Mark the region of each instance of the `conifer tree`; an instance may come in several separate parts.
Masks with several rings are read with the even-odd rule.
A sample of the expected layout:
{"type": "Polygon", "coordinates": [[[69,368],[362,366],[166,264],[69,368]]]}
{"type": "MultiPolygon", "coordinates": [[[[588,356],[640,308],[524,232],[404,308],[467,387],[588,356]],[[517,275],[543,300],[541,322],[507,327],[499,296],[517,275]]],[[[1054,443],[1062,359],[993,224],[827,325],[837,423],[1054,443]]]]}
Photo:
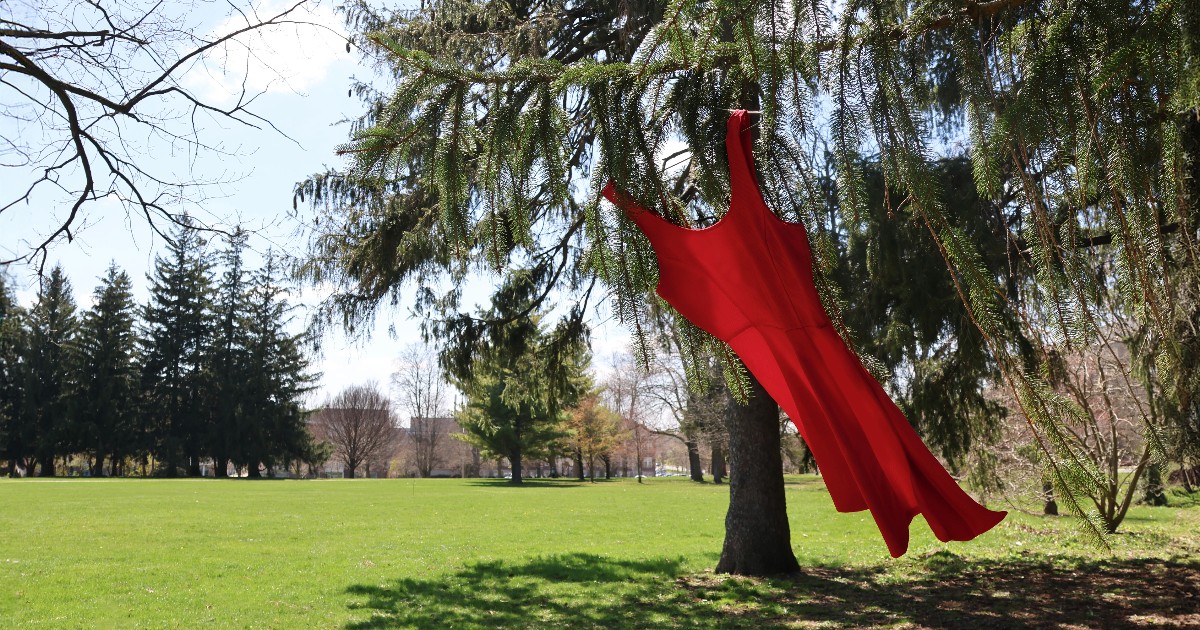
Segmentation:
{"type": "Polygon", "coordinates": [[[84,315],[80,328],[78,347],[79,355],[75,388],[71,395],[80,449],[90,453],[91,475],[104,476],[106,459],[111,458],[113,474],[118,474],[124,457],[132,455],[139,436],[141,388],[136,327],[138,309],[133,299],[131,278],[112,263],[94,291],[94,304],[84,315]]]}
{"type": "Polygon", "coordinates": [[[466,396],[467,402],[458,419],[465,440],[491,456],[507,458],[512,471],[511,484],[522,484],[524,462],[545,457],[564,434],[565,409],[573,406],[585,389],[586,347],[581,343],[562,343],[562,331],[548,329],[541,323],[542,315],[530,307],[532,293],[537,287],[534,275],[527,270],[516,270],[508,276],[493,296],[490,309],[466,320],[486,323],[468,334],[455,337],[442,351],[441,362],[451,381],[466,396]]]}
{"type": "Polygon", "coordinates": [[[18,465],[27,469],[28,465],[26,459],[30,453],[22,406],[27,334],[24,311],[18,303],[9,279],[4,273],[0,273],[0,458],[6,462],[2,474],[16,477],[18,465]]]}
{"type": "Polygon", "coordinates": [[[239,392],[241,411],[237,430],[238,444],[229,451],[235,462],[248,468],[249,477],[258,477],[260,464],[271,470],[294,460],[312,459],[316,447],[306,427],[305,414],[301,405],[303,396],[314,388],[317,375],[310,371],[310,362],[303,349],[309,342],[308,333],[292,334],[287,331],[291,310],[281,283],[279,266],[273,256],[268,255],[265,265],[254,275],[244,316],[245,326],[246,380],[239,392]]]}
{"type": "Polygon", "coordinates": [[[32,450],[41,476],[50,477],[56,475],[56,457],[68,452],[73,429],[69,400],[74,388],[72,381],[76,359],[78,322],[71,285],[60,266],[55,266],[44,280],[29,316],[29,340],[27,348],[23,409],[29,433],[32,437],[32,450]]]}
{"type": "Polygon", "coordinates": [[[249,326],[251,287],[244,267],[243,254],[248,234],[239,228],[227,237],[225,247],[218,255],[223,269],[215,290],[213,309],[214,327],[213,340],[208,353],[207,407],[212,415],[205,440],[214,463],[214,476],[226,477],[229,463],[234,454],[245,446],[250,424],[259,421],[251,415],[252,407],[249,390],[252,379],[257,376],[251,369],[249,326]]]}
{"type": "MultiPolygon", "coordinates": [[[[756,153],[767,204],[782,219],[805,223],[812,243],[817,285],[831,319],[853,348],[861,345],[843,318],[848,304],[833,277],[839,265],[837,235],[869,211],[864,156],[877,155],[887,218],[921,227],[944,264],[964,314],[1037,438],[1067,509],[1083,514],[1072,493],[1101,483],[1099,471],[1070,450],[1064,431],[1080,412],[1049,386],[1044,369],[1056,350],[1095,344],[1099,304],[1111,286],[1145,331],[1139,351],[1152,370],[1161,404],[1190,416],[1200,395],[1195,319],[1200,303],[1194,151],[1200,100],[1200,7],[1188,1],[1048,0],[792,3],[681,0],[667,4],[431,2],[419,13],[382,15],[355,3],[350,15],[365,32],[358,38],[398,82],[390,97],[359,87],[372,105],[345,151],[357,159],[354,170],[314,178],[297,187],[299,195],[344,212],[314,241],[311,261],[301,270],[310,280],[332,280],[344,290],[329,301],[330,312],[353,324],[367,316],[404,281],[464,272],[463,260],[484,260],[498,267],[523,257],[545,264],[544,294],[603,280],[639,341],[645,342],[639,307],[658,276],[650,246],[629,221],[599,200],[599,187],[610,177],[648,208],[683,226],[707,226],[728,207],[728,177],[722,144],[727,111],[758,100],[756,153]],[[971,235],[971,218],[950,213],[933,152],[943,137],[959,141],[979,196],[997,207],[1009,258],[1023,273],[989,268],[989,251],[971,235]],[[1100,270],[1089,251],[1111,247],[1117,264],[1100,270]],[[830,168],[837,180],[834,210],[819,179],[830,168]],[[1050,305],[1048,319],[1029,317],[1033,303],[1050,305]],[[663,148],[678,139],[685,149],[669,156],[663,148]],[[825,140],[830,158],[808,148],[825,140]]],[[[731,362],[728,379],[735,392],[754,384],[731,362]]],[[[696,332],[688,343],[722,353],[715,341],[696,332]]]]}
{"type": "Polygon", "coordinates": [[[199,232],[181,226],[173,233],[166,254],[156,257],[154,270],[150,276],[151,294],[143,319],[143,369],[142,380],[146,404],[147,422],[155,442],[153,450],[162,463],[166,476],[175,476],[182,466],[191,477],[200,475],[200,463],[210,431],[207,425],[211,418],[205,394],[208,379],[206,353],[213,337],[212,308],[212,262],[199,232]]]}
{"type": "MultiPolygon", "coordinates": [[[[884,199],[902,192],[884,189],[885,179],[878,160],[860,162],[866,199],[862,212],[841,223],[841,230],[832,239],[837,251],[837,264],[830,275],[845,297],[843,321],[867,363],[932,450],[956,465],[975,444],[993,438],[1004,413],[997,401],[985,399],[983,383],[995,382],[1001,376],[981,331],[971,323],[968,311],[957,295],[953,277],[925,226],[914,221],[906,208],[889,208],[884,199]]],[[[1012,199],[992,202],[978,195],[972,182],[971,161],[961,157],[934,161],[931,167],[940,189],[946,215],[978,249],[981,263],[991,277],[1004,277],[1011,288],[1029,279],[1025,266],[1011,266],[1008,230],[1000,210],[1012,199]]],[[[1005,335],[1030,362],[1031,343],[1024,335],[1011,310],[1001,310],[1005,335]]],[[[825,212],[836,218],[840,210],[836,183],[826,176],[822,181],[828,196],[825,212]]]]}

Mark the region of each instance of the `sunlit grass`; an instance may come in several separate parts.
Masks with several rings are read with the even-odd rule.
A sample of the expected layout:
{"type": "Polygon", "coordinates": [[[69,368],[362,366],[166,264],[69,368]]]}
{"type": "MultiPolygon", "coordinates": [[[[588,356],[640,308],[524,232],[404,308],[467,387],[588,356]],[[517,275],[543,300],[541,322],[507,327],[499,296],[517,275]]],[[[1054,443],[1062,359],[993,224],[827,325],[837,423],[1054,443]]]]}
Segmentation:
{"type": "Polygon", "coordinates": [[[893,594],[849,617],[828,619],[810,596],[860,597],[898,583],[912,589],[973,572],[1101,565],[1122,571],[1154,558],[1189,564],[1200,554],[1200,508],[1133,508],[1111,552],[1100,550],[1075,533],[1070,519],[1013,514],[993,531],[970,543],[942,544],[917,520],[908,556],[892,561],[868,513],[836,514],[819,479],[790,478],[788,500],[795,552],[807,575],[798,581],[721,580],[705,573],[715,564],[722,542],[727,487],[675,479],[597,483],[543,481],[516,488],[490,480],[219,481],[213,480],[0,480],[0,627],[430,627],[463,626],[684,627],[899,623],[912,618],[913,603],[893,594]]]}

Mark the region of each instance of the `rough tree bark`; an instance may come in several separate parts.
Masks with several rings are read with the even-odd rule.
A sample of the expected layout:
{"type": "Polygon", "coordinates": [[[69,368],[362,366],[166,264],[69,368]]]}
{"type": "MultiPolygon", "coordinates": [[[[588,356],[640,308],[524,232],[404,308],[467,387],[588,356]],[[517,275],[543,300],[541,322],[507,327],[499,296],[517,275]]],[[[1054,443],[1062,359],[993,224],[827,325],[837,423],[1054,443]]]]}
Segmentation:
{"type": "Polygon", "coordinates": [[[726,535],[716,572],[757,576],[792,573],[800,569],[791,547],[780,446],[778,407],[755,378],[750,374],[750,398],[744,406],[731,399],[726,421],[728,427],[730,468],[734,471],[729,480],[730,502],[726,518],[726,535]]]}
{"type": "Polygon", "coordinates": [[[514,450],[508,457],[510,463],[511,473],[510,483],[514,485],[519,485],[523,483],[522,474],[522,452],[519,450],[514,450]]]}
{"type": "Polygon", "coordinates": [[[704,482],[704,479],[698,445],[695,439],[690,438],[684,442],[687,449],[689,461],[690,475],[691,480],[697,482],[704,482]]]}
{"type": "Polygon", "coordinates": [[[1057,503],[1054,496],[1054,488],[1052,483],[1048,480],[1043,481],[1042,489],[1044,500],[1043,514],[1048,515],[1057,516],[1059,513],[1057,503]]]}
{"type": "Polygon", "coordinates": [[[715,484],[721,484],[727,475],[726,468],[724,447],[721,444],[717,443],[712,445],[711,469],[715,484]]]}

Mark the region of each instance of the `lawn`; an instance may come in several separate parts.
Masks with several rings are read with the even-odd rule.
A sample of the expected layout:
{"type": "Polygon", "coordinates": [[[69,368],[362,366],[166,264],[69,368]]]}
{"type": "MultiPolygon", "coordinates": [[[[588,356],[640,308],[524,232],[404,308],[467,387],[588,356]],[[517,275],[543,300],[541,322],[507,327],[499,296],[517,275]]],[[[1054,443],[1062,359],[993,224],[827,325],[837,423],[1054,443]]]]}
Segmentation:
{"type": "Polygon", "coordinates": [[[1110,551],[1100,550],[1074,531],[1073,521],[1015,513],[976,542],[940,544],[918,519],[908,556],[893,561],[867,514],[836,514],[819,479],[790,478],[788,498],[795,552],[805,571],[789,580],[728,579],[711,574],[721,545],[727,488],[675,479],[597,483],[544,481],[517,488],[492,480],[342,480],[302,481],[194,480],[0,480],[0,627],[171,627],[384,628],[502,627],[641,628],[909,626],[921,627],[1200,626],[1200,507],[1181,496],[1172,499],[1183,507],[1134,509],[1110,551]]]}

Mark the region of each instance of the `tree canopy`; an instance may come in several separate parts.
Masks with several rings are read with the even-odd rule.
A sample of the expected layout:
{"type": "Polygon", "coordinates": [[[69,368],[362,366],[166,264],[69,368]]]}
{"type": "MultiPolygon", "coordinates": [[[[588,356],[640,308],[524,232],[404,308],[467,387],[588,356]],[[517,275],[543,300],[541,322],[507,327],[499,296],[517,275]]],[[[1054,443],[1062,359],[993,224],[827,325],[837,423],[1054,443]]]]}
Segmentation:
{"type": "Polygon", "coordinates": [[[525,311],[530,288],[534,286],[529,274],[519,270],[513,272],[493,296],[491,309],[478,313],[477,319],[491,323],[481,337],[447,343],[440,360],[451,381],[466,397],[466,407],[460,410],[458,420],[465,433],[456,434],[490,455],[509,459],[513,484],[521,484],[524,461],[546,458],[565,434],[564,422],[567,409],[574,406],[587,387],[585,371],[590,358],[582,342],[561,340],[558,331],[548,330],[541,322],[543,313],[525,311]]]}
{"type": "MultiPolygon", "coordinates": [[[[650,245],[622,215],[599,201],[599,187],[610,177],[642,203],[682,226],[704,226],[723,215],[730,195],[722,141],[728,111],[757,98],[757,160],[767,205],[782,219],[804,223],[812,241],[818,288],[829,313],[853,348],[862,344],[847,323],[847,296],[836,281],[842,236],[865,216],[905,226],[900,232],[924,239],[941,262],[966,324],[958,320],[922,344],[941,345],[953,330],[982,349],[995,367],[994,380],[1011,391],[1059,483],[1079,488],[1100,484],[1102,476],[1064,440],[1064,427],[1080,418],[1080,409],[1053,389],[1046,372],[1055,351],[1096,343],[1104,300],[1119,300],[1143,331],[1138,349],[1164,409],[1181,418],[1194,416],[1200,390],[1196,224],[1200,19],[1195,3],[1166,0],[1032,0],[794,3],[683,0],[669,3],[435,2],[419,13],[385,14],[355,3],[348,13],[397,86],[390,96],[359,87],[371,106],[342,152],[354,158],[353,169],[316,176],[298,186],[297,195],[339,212],[319,232],[304,272],[311,280],[331,280],[343,290],[328,303],[328,314],[352,323],[368,315],[404,281],[464,273],[470,260],[500,266],[530,259],[543,269],[542,286],[571,290],[598,278],[611,292],[620,314],[642,341],[642,306],[658,275],[650,245]],[[955,212],[945,187],[967,181],[938,175],[945,154],[965,160],[976,194],[992,211],[989,241],[980,241],[976,216],[955,212]],[[1112,266],[1097,264],[1099,248],[1112,252],[1112,266]],[[869,194],[871,178],[880,178],[881,199],[869,194]]],[[[714,347],[714,341],[682,324],[691,347],[714,347]]],[[[886,281],[887,266],[868,266],[872,283],[886,281]]],[[[874,257],[887,242],[871,234],[874,257]]]]}
{"type": "Polygon", "coordinates": [[[246,272],[236,237],[221,257],[225,269],[216,300],[210,279],[216,268],[203,240],[190,228],[179,228],[171,239],[171,252],[158,258],[147,305],[134,302],[131,278],[113,264],[109,266],[93,293],[92,307],[76,315],[70,283],[59,266],[51,271],[32,308],[22,308],[0,274],[0,453],[7,475],[89,474],[95,476],[141,474],[200,475],[204,461],[211,458],[216,476],[225,476],[229,462],[257,477],[261,465],[270,471],[296,460],[313,461],[320,452],[308,433],[301,401],[316,380],[304,351],[307,335],[288,332],[290,308],[280,282],[280,267],[270,256],[261,270],[246,272]]]}

